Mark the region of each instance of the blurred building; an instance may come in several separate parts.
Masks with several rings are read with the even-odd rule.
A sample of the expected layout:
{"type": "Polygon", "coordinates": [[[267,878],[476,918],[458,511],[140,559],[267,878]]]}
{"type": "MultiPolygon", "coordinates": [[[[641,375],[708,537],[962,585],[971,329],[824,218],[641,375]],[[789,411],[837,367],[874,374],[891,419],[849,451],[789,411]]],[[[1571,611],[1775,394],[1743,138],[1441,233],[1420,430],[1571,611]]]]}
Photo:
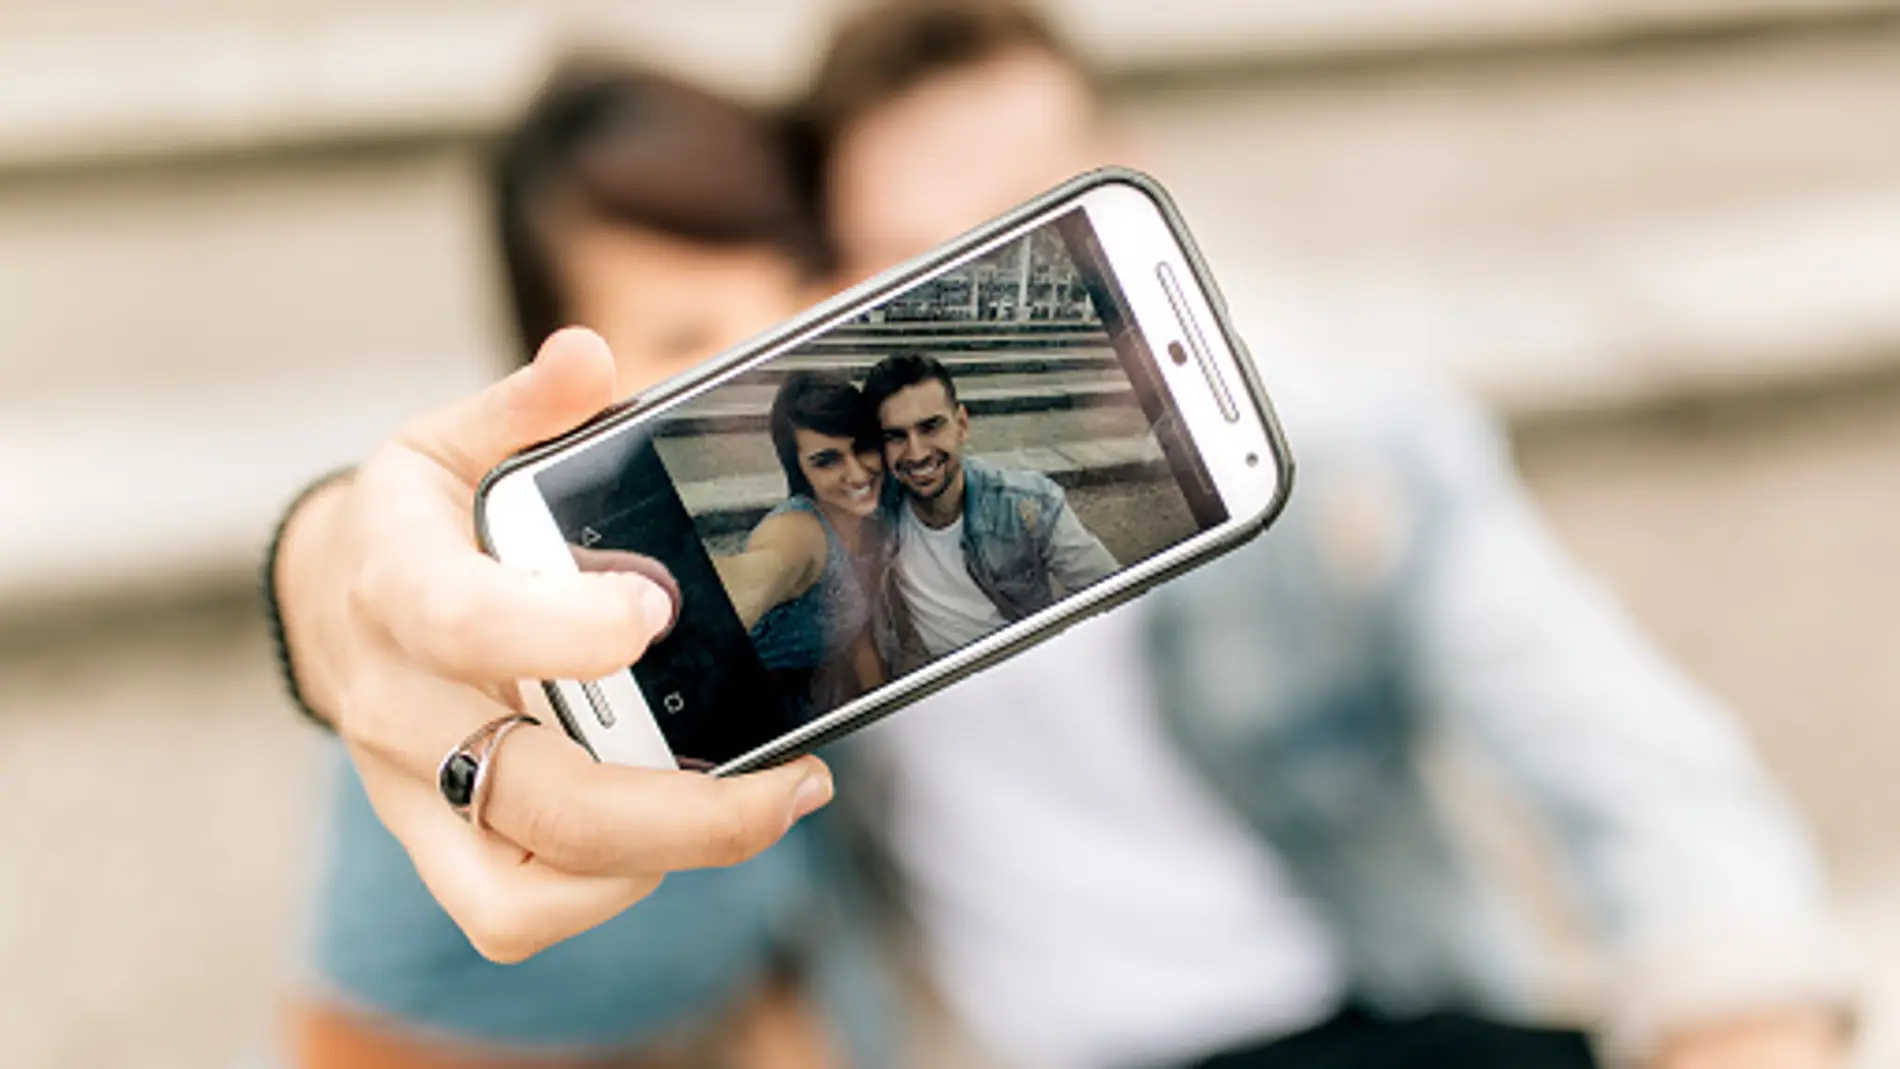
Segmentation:
{"type": "MultiPolygon", "coordinates": [[[[304,842],[308,790],[282,790],[270,761],[307,752],[273,692],[253,631],[199,640],[178,604],[241,601],[276,511],[306,478],[359,455],[407,414],[487,380],[509,359],[476,169],[480,147],[570,42],[623,49],[762,101],[794,91],[839,5],[828,0],[706,0],[690,5],[601,0],[15,0],[0,6],[0,666],[0,780],[25,790],[26,809],[0,815],[0,856],[36,859],[0,874],[0,1065],[214,1065],[264,1025],[304,842]],[[183,645],[151,648],[106,627],[138,609],[183,645]],[[162,799],[139,811],[96,801],[126,790],[162,799]]],[[[1900,623],[1900,234],[1900,0],[1061,0],[1053,9],[1104,70],[1119,117],[1180,200],[1257,351],[1427,369],[1457,378],[1501,407],[1560,534],[1616,586],[1667,646],[1739,707],[1822,831],[1860,937],[1886,961],[1871,1058],[1900,1059],[1900,915],[1900,844],[1892,833],[1900,674],[1888,649],[1900,623]]],[[[1078,310],[1061,264],[1012,246],[902,312],[925,319],[1064,320],[1078,310]]]]}
{"type": "Polygon", "coordinates": [[[1055,233],[1034,233],[919,285],[866,316],[866,322],[1054,322],[1091,323],[1099,321],[1078,270],[1055,233]]]}

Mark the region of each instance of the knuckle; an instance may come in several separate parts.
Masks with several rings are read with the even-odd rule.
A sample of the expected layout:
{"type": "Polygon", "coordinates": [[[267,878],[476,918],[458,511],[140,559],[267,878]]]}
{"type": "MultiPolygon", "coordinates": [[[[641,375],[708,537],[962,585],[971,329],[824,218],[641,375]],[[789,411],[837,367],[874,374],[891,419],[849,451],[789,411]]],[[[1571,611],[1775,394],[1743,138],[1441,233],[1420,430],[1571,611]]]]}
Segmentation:
{"type": "Polygon", "coordinates": [[[371,743],[383,741],[389,732],[391,716],[390,712],[389,687],[380,674],[373,672],[357,672],[344,681],[337,698],[337,729],[348,737],[371,743]]]}
{"type": "Polygon", "coordinates": [[[538,953],[543,947],[536,943],[519,939],[506,939],[498,941],[484,941],[471,938],[471,944],[485,959],[496,964],[507,965],[519,964],[538,953]]]}
{"type": "Polygon", "coordinates": [[[460,643],[476,636],[471,632],[480,625],[481,617],[474,599],[458,584],[424,584],[415,593],[417,622],[425,634],[449,637],[460,643]]]}
{"type": "Polygon", "coordinates": [[[526,843],[535,853],[556,867],[570,872],[585,873],[596,871],[607,863],[611,853],[605,846],[605,838],[597,816],[590,808],[569,803],[559,796],[543,795],[527,813],[524,831],[526,843]]]}
{"type": "Polygon", "coordinates": [[[708,856],[712,864],[720,866],[734,865],[746,860],[768,846],[772,838],[760,824],[739,809],[724,809],[708,823],[706,844],[708,856]]]}
{"type": "Polygon", "coordinates": [[[342,584],[342,600],[351,620],[360,625],[370,625],[380,630],[390,618],[392,604],[396,597],[396,573],[383,558],[372,555],[362,561],[342,584]]]}
{"type": "Polygon", "coordinates": [[[544,949],[550,943],[523,912],[500,902],[488,901],[471,907],[459,922],[465,936],[476,951],[488,960],[500,964],[517,964],[544,949]]]}
{"type": "Polygon", "coordinates": [[[358,469],[355,481],[360,486],[370,490],[382,489],[404,448],[400,443],[400,436],[396,439],[386,440],[371,449],[358,469]]]}
{"type": "Polygon", "coordinates": [[[380,595],[383,586],[382,571],[373,564],[366,563],[344,581],[341,593],[344,606],[351,617],[357,620],[375,620],[381,617],[382,599],[380,595]]]}

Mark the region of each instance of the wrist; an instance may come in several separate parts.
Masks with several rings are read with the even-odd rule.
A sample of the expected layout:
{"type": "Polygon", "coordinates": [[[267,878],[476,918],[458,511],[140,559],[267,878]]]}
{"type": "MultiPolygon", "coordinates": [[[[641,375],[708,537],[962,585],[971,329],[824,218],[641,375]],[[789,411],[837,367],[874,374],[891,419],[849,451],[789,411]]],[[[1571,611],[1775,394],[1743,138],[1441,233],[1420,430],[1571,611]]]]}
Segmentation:
{"type": "Polygon", "coordinates": [[[336,685],[328,661],[313,644],[313,637],[322,633],[322,619],[330,609],[324,603],[325,592],[333,586],[330,566],[336,543],[336,520],[350,484],[349,471],[331,474],[311,485],[290,506],[278,530],[265,565],[264,593],[287,691],[301,712],[324,728],[334,727],[336,685]]]}

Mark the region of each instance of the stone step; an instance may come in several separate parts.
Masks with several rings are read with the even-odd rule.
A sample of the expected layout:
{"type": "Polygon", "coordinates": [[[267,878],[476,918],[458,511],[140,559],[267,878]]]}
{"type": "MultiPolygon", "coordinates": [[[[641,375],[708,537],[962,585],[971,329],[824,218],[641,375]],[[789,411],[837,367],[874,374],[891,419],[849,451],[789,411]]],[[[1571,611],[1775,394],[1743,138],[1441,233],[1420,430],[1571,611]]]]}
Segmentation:
{"type": "MultiPolygon", "coordinates": [[[[1061,373],[1112,370],[1119,366],[1115,351],[1105,346],[1097,348],[1012,349],[983,353],[949,352],[933,347],[917,347],[937,358],[960,384],[976,376],[1061,373]]],[[[899,349],[890,345],[866,346],[863,352],[855,351],[856,344],[832,346],[813,344],[807,352],[773,361],[751,372],[754,377],[772,382],[798,370],[836,372],[859,381],[877,361],[899,349]]]]}
{"type": "MultiPolygon", "coordinates": [[[[1856,381],[1900,368],[1900,142],[1868,132],[1900,127],[1900,34],[1879,29],[1857,36],[1802,37],[1683,52],[1420,70],[1289,86],[1240,78],[1122,95],[1117,111],[1186,212],[1256,353],[1416,366],[1463,381],[1522,421],[1568,412],[1856,381]]],[[[324,96],[306,68],[239,65],[207,83],[162,78],[87,39],[14,65],[16,37],[0,39],[0,434],[0,615],[32,614],[65,601],[111,601],[131,591],[242,583],[280,505],[306,477],[357,456],[406,415],[488,379],[504,364],[477,187],[463,141],[419,135],[380,152],[326,154],[325,145],[388,132],[440,130],[442,117],[395,89],[338,96],[298,155],[261,152],[172,169],[47,163],[25,134],[72,135],[76,152],[105,135],[79,112],[27,91],[54,73],[102,115],[145,93],[151,105],[113,129],[143,135],[130,159],[161,143],[270,146],[285,97],[209,89],[279,76],[324,96]],[[191,84],[225,125],[168,127],[173,91],[191,84]],[[254,102],[254,110],[218,112],[232,98],[254,102]],[[140,93],[92,84],[121,78],[140,93]]],[[[968,374],[1028,374],[1011,353],[968,351],[968,374]]],[[[393,57],[391,80],[418,74],[448,103],[461,83],[393,57]]],[[[869,345],[810,358],[849,371],[871,354],[869,345]]],[[[1110,407],[1070,409],[1070,418],[1129,411],[1110,407]]],[[[1034,359],[1065,359],[1054,345],[1034,359]]]]}
{"type": "MultiPolygon", "coordinates": [[[[1151,437],[1065,442],[976,455],[980,459],[999,468],[1042,472],[1067,489],[1110,482],[1167,478],[1169,473],[1164,456],[1151,437]]],[[[709,538],[750,530],[770,509],[786,499],[784,476],[774,472],[735,476],[681,484],[680,494],[702,535],[709,538]]]]}
{"type": "Polygon", "coordinates": [[[820,341],[838,342],[862,338],[956,337],[969,336],[979,340],[997,338],[1031,339],[1042,336],[1069,338],[1101,339],[1103,332],[1099,326],[1070,320],[983,320],[964,318],[939,319],[897,319],[853,323],[837,328],[820,341]]]}
{"type": "Polygon", "coordinates": [[[411,417],[479,387],[480,378],[387,360],[379,374],[307,372],[294,378],[247,379],[100,395],[65,404],[0,404],[0,616],[32,618],[66,609],[248,586],[276,516],[299,488],[321,474],[354,463],[411,417]]]}
{"type": "MultiPolygon", "coordinates": [[[[1014,451],[1083,442],[1141,437],[1149,432],[1148,420],[1138,405],[1085,407],[1051,412],[1023,412],[973,417],[965,450],[976,455],[1005,454],[1014,451]]],[[[687,483],[758,474],[777,475],[781,466],[768,434],[757,429],[742,432],[689,436],[662,436],[656,443],[665,465],[676,480],[687,483]]]]}
{"type": "MultiPolygon", "coordinates": [[[[1415,264],[1256,274],[1214,262],[1245,334],[1263,358],[1285,351],[1423,366],[1461,378],[1519,420],[1666,398],[1718,397],[1857,377],[1900,365],[1900,307],[1885,279],[1900,277],[1900,199],[1887,190],[1766,205],[1738,206],[1590,234],[1585,243],[1470,257],[1452,269],[1415,264]],[[1515,322],[1538,326],[1525,334],[1502,329],[1515,322]]],[[[101,380],[88,392],[0,397],[0,617],[32,616],[64,605],[106,604],[143,593],[244,585],[282,503],[309,477],[355,459],[408,416],[478,386],[490,375],[481,359],[415,361],[401,350],[342,356],[295,369],[267,368],[247,377],[143,382],[128,391],[101,380]]]]}
{"type": "Polygon", "coordinates": [[[1102,331],[1070,328],[1048,331],[1029,331],[1005,329],[979,329],[943,323],[941,329],[906,331],[840,331],[814,339],[806,344],[811,351],[821,353],[865,354],[904,351],[934,351],[941,355],[986,350],[1008,350],[1016,352],[1032,352],[1044,350],[1080,350],[1105,345],[1102,331]]]}
{"type": "MultiPolygon", "coordinates": [[[[0,8],[0,171],[123,165],[132,161],[478,136],[505,119],[531,90],[550,58],[573,40],[660,57],[684,72],[750,95],[781,97],[793,92],[840,4],[833,0],[737,0],[685,15],[678,6],[585,0],[555,5],[441,4],[421,0],[340,0],[316,10],[245,10],[225,4],[116,4],[111,19],[87,18],[59,0],[15,0],[0,8]]],[[[1052,6],[1059,21],[1111,75],[1176,76],[1210,66],[1262,70],[1405,62],[1440,54],[1454,61],[1478,52],[1533,52],[1566,46],[1613,47],[1635,41],[1798,30],[1813,25],[1874,23],[1900,11],[1894,0],[1730,0],[1726,2],[1659,3],[1642,0],[1438,0],[1372,4],[1309,0],[1246,4],[1225,0],[1175,0],[1170,4],[1061,0],[1052,6]]]]}
{"type": "MultiPolygon", "coordinates": [[[[1029,385],[989,386],[982,377],[958,384],[958,399],[973,418],[1000,415],[1065,412],[1074,409],[1113,406],[1134,406],[1138,403],[1132,387],[1122,375],[1101,375],[1097,380],[1051,385],[1029,385]]],[[[686,406],[668,420],[660,435],[664,437],[681,437],[768,432],[772,390],[760,389],[744,400],[686,406]]]]}

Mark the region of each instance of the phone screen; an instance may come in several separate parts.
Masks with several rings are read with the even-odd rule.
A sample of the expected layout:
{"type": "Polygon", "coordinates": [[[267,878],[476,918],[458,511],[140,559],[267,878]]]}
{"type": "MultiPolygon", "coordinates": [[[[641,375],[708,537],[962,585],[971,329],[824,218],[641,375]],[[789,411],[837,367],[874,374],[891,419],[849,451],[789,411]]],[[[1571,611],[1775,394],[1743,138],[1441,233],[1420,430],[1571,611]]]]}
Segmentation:
{"type": "Polygon", "coordinates": [[[611,568],[630,551],[661,560],[679,581],[684,601],[679,624],[632,667],[634,679],[682,767],[716,767],[1224,521],[1229,517],[1171,399],[1148,341],[1138,330],[1085,211],[1077,209],[908,287],[846,323],[716,385],[641,428],[608,437],[536,473],[537,485],[582,569],[611,568]]]}

